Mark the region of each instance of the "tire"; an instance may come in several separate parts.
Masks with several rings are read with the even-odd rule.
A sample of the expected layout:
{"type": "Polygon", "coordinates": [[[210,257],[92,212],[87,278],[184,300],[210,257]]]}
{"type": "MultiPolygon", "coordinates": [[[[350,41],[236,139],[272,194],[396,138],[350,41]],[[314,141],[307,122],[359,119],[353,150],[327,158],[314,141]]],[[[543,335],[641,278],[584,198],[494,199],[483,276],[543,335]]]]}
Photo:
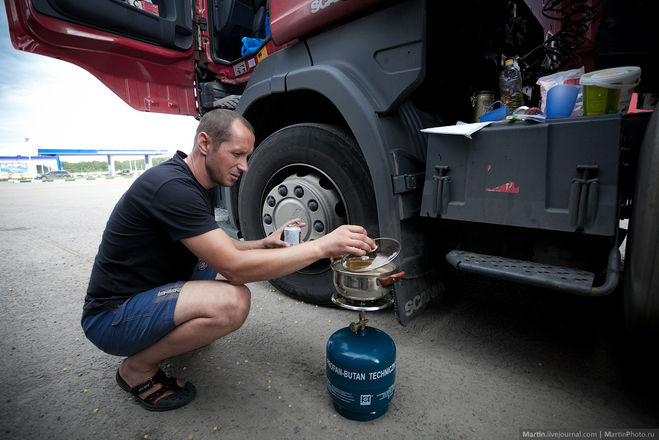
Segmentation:
{"type": "Polygon", "coordinates": [[[638,159],[637,177],[630,220],[625,257],[624,289],[623,293],[626,325],[631,334],[641,337],[659,336],[659,120],[658,107],[654,113],[647,128],[638,159]]]}
{"type": "MultiPolygon", "coordinates": [[[[248,172],[243,176],[239,191],[239,220],[243,236],[248,240],[261,239],[291,219],[299,217],[308,225],[302,230],[302,240],[307,241],[319,238],[342,224],[356,224],[364,226],[372,237],[376,237],[378,227],[375,197],[368,169],[353,137],[338,127],[322,124],[309,123],[290,126],[273,133],[260,144],[250,159],[248,172]]],[[[331,304],[331,297],[334,291],[332,271],[328,260],[320,260],[297,272],[269,281],[277,288],[288,295],[313,304],[326,305],[331,304]]]]}

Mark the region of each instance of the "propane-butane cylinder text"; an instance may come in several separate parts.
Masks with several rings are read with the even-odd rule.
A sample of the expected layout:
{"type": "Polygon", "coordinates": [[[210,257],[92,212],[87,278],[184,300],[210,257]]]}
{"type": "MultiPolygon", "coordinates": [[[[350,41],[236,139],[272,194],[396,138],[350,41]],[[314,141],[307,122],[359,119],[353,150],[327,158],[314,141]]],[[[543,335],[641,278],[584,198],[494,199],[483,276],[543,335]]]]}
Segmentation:
{"type": "Polygon", "coordinates": [[[368,380],[375,380],[380,379],[392,373],[395,369],[395,362],[385,369],[373,372],[364,373],[362,372],[356,372],[343,369],[335,365],[327,358],[327,365],[330,371],[338,375],[347,379],[362,381],[366,379],[368,373],[368,380]]]}

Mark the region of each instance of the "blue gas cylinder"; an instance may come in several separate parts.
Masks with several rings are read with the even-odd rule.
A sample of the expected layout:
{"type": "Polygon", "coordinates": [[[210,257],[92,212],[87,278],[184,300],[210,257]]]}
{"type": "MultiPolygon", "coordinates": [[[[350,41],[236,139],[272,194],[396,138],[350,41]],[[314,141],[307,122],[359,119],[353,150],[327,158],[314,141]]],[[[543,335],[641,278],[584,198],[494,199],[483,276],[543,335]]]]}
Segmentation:
{"type": "Polygon", "coordinates": [[[385,332],[370,326],[354,332],[347,327],[339,330],[330,337],[327,344],[326,371],[328,391],[338,412],[349,419],[364,421],[375,419],[385,413],[394,393],[396,348],[394,342],[385,332]]]}

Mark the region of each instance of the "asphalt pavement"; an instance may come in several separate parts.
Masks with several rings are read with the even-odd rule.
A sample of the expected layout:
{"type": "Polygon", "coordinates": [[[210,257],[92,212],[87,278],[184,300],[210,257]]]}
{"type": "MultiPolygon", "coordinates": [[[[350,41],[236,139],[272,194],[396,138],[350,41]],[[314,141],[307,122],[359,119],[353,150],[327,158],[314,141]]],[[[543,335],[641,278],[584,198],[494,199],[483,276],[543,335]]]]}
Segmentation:
{"type": "Polygon", "coordinates": [[[325,346],[330,335],[358,318],[356,312],[307,304],[285,296],[266,282],[249,284],[252,294],[251,313],[242,329],[199,350],[164,361],[161,366],[170,374],[193,382],[199,391],[196,400],[182,409],[161,413],[146,412],[115,384],[114,375],[121,359],[101,352],[85,339],[79,324],[82,304],[94,256],[110,211],[133,178],[20,183],[0,182],[0,361],[1,381],[0,434],[5,439],[446,439],[518,439],[531,430],[561,430],[584,433],[609,431],[659,427],[656,348],[636,352],[622,334],[619,297],[588,299],[465,276],[421,317],[404,327],[397,322],[391,309],[367,314],[369,324],[390,334],[397,346],[396,390],[387,414],[365,423],[345,419],[335,411],[325,385],[325,346]]]}

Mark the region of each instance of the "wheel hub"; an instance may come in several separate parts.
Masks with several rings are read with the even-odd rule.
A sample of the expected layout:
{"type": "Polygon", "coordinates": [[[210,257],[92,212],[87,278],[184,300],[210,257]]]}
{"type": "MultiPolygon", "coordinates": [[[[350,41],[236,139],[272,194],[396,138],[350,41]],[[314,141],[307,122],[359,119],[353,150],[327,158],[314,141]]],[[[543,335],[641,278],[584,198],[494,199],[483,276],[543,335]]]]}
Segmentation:
{"type": "Polygon", "coordinates": [[[292,219],[299,218],[307,225],[302,228],[302,241],[309,241],[323,236],[345,222],[345,215],[341,216],[342,210],[338,208],[342,203],[339,193],[333,186],[323,185],[321,176],[314,173],[302,175],[295,173],[288,176],[280,183],[274,186],[266,196],[262,208],[262,223],[264,231],[267,236],[292,219]]]}

